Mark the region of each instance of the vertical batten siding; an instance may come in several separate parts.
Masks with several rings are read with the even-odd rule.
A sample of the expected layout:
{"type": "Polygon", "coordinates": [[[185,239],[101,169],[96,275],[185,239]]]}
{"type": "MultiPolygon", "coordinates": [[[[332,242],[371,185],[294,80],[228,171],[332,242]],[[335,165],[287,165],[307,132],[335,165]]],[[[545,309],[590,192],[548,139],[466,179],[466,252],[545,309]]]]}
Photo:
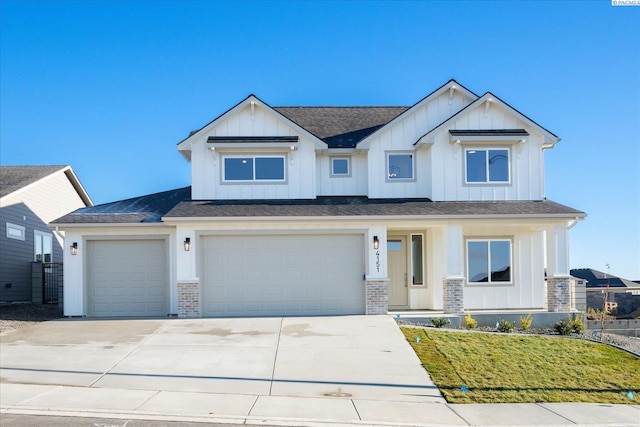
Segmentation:
{"type": "Polygon", "coordinates": [[[316,198],[315,162],[315,151],[314,142],[305,136],[298,134],[295,130],[279,119],[256,106],[253,116],[248,105],[236,114],[231,115],[225,120],[219,123],[200,138],[192,143],[192,186],[193,198],[202,200],[217,199],[301,199],[316,198]],[[240,143],[237,149],[220,149],[213,152],[207,149],[207,140],[208,136],[299,136],[297,149],[293,151],[288,148],[270,149],[264,154],[285,154],[286,183],[266,183],[246,184],[222,183],[223,158],[225,154],[239,154],[256,155],[264,151],[253,149],[244,149],[240,143]]]}

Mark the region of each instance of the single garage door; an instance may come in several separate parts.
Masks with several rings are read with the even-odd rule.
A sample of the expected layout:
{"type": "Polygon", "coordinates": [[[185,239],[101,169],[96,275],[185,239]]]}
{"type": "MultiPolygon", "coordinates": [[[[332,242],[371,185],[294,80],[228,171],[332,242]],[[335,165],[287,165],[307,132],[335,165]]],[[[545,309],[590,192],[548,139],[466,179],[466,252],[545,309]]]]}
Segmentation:
{"type": "Polygon", "coordinates": [[[166,316],[168,312],[168,281],[166,247],[165,240],[147,240],[117,241],[89,241],[87,246],[88,256],[88,293],[89,315],[93,317],[133,316],[137,317],[166,316]]]}
{"type": "Polygon", "coordinates": [[[202,238],[203,312],[204,316],[239,316],[365,314],[365,303],[363,239],[361,235],[276,235],[272,236],[215,236],[202,238]]]}

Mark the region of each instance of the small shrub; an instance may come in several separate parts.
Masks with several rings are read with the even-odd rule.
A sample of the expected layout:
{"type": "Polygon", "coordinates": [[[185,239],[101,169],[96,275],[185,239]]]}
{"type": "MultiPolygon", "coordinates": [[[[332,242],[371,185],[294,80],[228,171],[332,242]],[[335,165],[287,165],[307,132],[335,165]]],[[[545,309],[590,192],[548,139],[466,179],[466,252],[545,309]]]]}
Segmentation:
{"type": "Polygon", "coordinates": [[[570,326],[568,321],[566,319],[562,319],[555,323],[554,325],[554,329],[558,334],[563,335],[570,335],[572,330],[571,326],[570,326]]]}
{"type": "Polygon", "coordinates": [[[515,322],[508,321],[504,319],[499,319],[497,328],[499,332],[509,333],[513,332],[515,328],[515,322]]]}
{"type": "Polygon", "coordinates": [[[433,318],[431,319],[431,323],[437,328],[441,328],[446,325],[450,323],[450,320],[446,318],[442,317],[438,318],[433,318]]]}
{"type": "Polygon", "coordinates": [[[468,313],[465,317],[464,321],[465,323],[465,327],[468,329],[473,329],[477,328],[477,321],[469,314],[468,313]]]}
{"type": "Polygon", "coordinates": [[[584,329],[584,325],[581,314],[580,316],[576,316],[574,315],[571,320],[570,320],[568,325],[571,330],[571,333],[580,334],[584,329]]]}
{"type": "Polygon", "coordinates": [[[520,325],[522,330],[527,332],[530,328],[532,324],[533,319],[531,313],[530,313],[525,317],[520,317],[520,325]]]}

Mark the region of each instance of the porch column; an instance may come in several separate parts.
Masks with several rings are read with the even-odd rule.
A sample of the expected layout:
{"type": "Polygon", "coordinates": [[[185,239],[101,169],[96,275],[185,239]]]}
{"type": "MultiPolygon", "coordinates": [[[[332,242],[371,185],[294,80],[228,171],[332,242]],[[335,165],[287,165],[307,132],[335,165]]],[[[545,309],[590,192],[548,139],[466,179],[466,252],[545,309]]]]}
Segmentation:
{"type": "Polygon", "coordinates": [[[387,232],[385,227],[371,227],[365,235],[366,270],[365,277],[366,315],[383,315],[388,313],[388,284],[389,283],[387,269],[387,232]]]}
{"type": "Polygon", "coordinates": [[[565,312],[571,309],[570,273],[569,266],[569,249],[568,228],[566,223],[557,223],[547,228],[546,233],[547,255],[547,303],[549,312],[565,312]]]}
{"type": "Polygon", "coordinates": [[[459,314],[464,313],[464,240],[461,224],[449,224],[445,230],[446,264],[446,273],[443,282],[443,309],[445,314],[459,314]]]}

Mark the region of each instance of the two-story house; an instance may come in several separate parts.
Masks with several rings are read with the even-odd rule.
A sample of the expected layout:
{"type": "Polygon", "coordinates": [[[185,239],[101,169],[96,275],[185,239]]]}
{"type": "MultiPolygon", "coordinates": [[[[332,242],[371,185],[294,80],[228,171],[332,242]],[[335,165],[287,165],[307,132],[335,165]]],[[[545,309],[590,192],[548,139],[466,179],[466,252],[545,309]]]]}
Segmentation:
{"type": "Polygon", "coordinates": [[[167,316],[191,317],[273,315],[382,314],[390,310],[429,309],[454,314],[469,310],[542,310],[565,313],[570,306],[569,229],[586,214],[544,198],[544,150],[555,147],[559,138],[491,93],[478,96],[452,79],[411,107],[272,107],[252,94],[178,144],[178,150],[193,167],[190,187],[78,210],[53,223],[66,232],[65,271],[65,315],[108,316],[167,316]]]}

